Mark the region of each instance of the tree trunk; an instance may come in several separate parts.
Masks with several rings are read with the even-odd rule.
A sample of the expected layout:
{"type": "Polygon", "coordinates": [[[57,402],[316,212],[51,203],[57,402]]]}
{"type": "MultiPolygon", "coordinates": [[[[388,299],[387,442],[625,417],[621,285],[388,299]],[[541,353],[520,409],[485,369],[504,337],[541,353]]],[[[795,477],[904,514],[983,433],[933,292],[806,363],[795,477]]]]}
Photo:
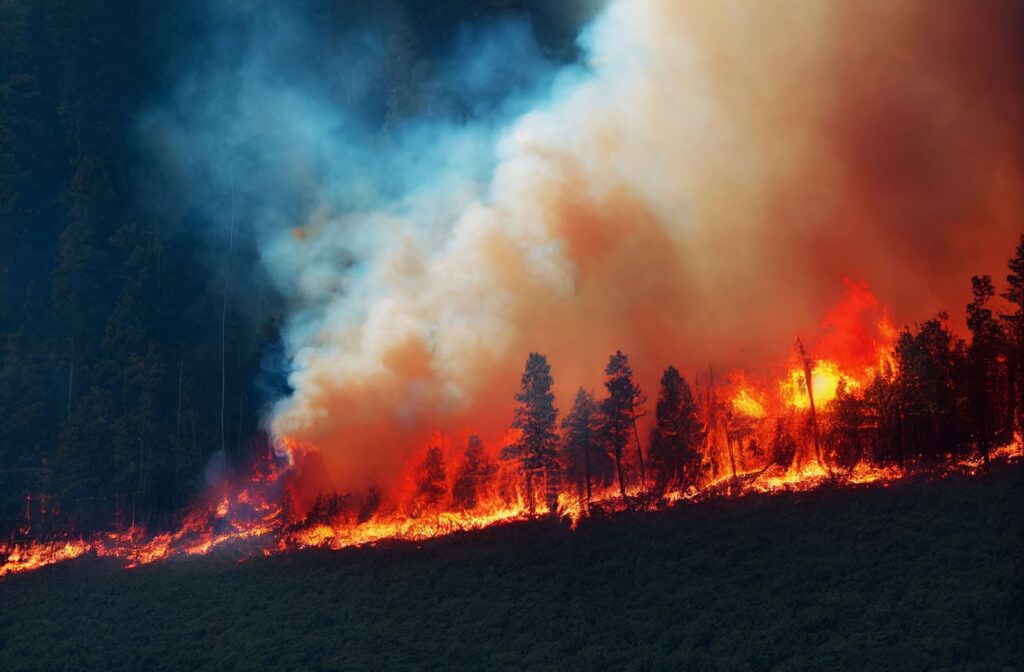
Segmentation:
{"type": "Polygon", "coordinates": [[[802,342],[798,339],[798,346],[803,365],[807,390],[812,423],[813,438],[816,458],[819,466],[831,476],[831,471],[825,465],[821,455],[819,431],[813,394],[812,371],[810,359],[806,355],[802,342]]]}
{"type": "Polygon", "coordinates": [[[588,510],[591,503],[592,495],[592,482],[590,456],[590,447],[588,444],[584,452],[584,462],[586,486],[586,499],[588,510]]]}
{"type": "Polygon", "coordinates": [[[905,413],[901,405],[899,412],[899,427],[898,456],[898,462],[901,469],[905,469],[907,446],[907,437],[905,413]]]}
{"type": "Polygon", "coordinates": [[[1024,398],[1021,398],[1018,392],[1020,385],[1017,379],[1024,373],[1020,369],[1014,362],[1013,356],[1010,357],[1007,369],[1007,385],[1011,388],[1009,389],[1010,397],[1010,432],[1011,438],[1018,431],[1024,434],[1024,425],[1021,421],[1024,416],[1024,409],[1020,408],[1024,405],[1024,398]]]}
{"type": "Polygon", "coordinates": [[[545,470],[545,497],[548,508],[548,515],[554,518],[558,518],[558,496],[560,488],[561,477],[557,464],[545,470]]]}
{"type": "Polygon", "coordinates": [[[733,445],[733,439],[727,430],[726,434],[728,451],[732,479],[736,479],[737,475],[736,464],[733,445]]]}
{"type": "Polygon", "coordinates": [[[715,440],[718,420],[716,411],[715,388],[715,380],[712,366],[709,362],[708,369],[707,419],[706,424],[705,447],[706,447],[705,454],[710,462],[712,478],[717,478],[718,474],[718,469],[719,457],[715,440]]]}
{"type": "Polygon", "coordinates": [[[624,504],[626,503],[627,497],[622,466],[622,459],[621,451],[617,450],[615,453],[615,457],[618,481],[622,498],[624,504]]]}
{"type": "Polygon", "coordinates": [[[988,392],[988,383],[989,379],[988,370],[988,366],[983,362],[981,366],[978,399],[980,446],[983,456],[983,461],[986,466],[989,464],[990,450],[991,449],[990,440],[991,433],[990,428],[990,404],[988,392]]]}
{"type": "Polygon", "coordinates": [[[532,477],[532,470],[526,468],[525,473],[525,485],[528,511],[531,516],[535,514],[535,507],[532,477]]]}
{"type": "Polygon", "coordinates": [[[632,425],[633,423],[634,434],[636,442],[640,470],[641,482],[641,491],[646,493],[647,487],[645,464],[638,429],[636,419],[634,419],[632,425]]]}

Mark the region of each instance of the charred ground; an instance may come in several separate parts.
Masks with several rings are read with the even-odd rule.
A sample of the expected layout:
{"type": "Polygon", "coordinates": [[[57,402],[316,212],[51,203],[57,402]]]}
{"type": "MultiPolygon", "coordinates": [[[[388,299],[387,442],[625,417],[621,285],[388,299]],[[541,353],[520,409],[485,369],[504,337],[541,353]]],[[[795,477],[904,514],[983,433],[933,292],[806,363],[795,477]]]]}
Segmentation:
{"type": "Polygon", "coordinates": [[[103,668],[113,670],[146,669],[632,669],[793,670],[797,669],[1018,670],[1021,651],[1024,466],[1018,463],[972,477],[917,479],[855,489],[823,489],[788,495],[720,499],[667,511],[585,520],[575,532],[550,522],[509,525],[417,544],[398,543],[338,552],[312,551],[238,562],[227,554],[124,570],[112,562],[81,560],[0,581],[0,668],[11,670],[103,668]]]}

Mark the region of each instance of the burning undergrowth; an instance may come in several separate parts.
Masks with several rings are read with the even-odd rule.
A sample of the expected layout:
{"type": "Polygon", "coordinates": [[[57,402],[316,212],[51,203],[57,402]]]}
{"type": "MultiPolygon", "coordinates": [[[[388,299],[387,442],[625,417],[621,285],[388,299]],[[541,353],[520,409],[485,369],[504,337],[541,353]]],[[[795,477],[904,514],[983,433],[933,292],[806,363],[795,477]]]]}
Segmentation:
{"type": "MultiPolygon", "coordinates": [[[[154,534],[132,524],[104,534],[45,542],[30,530],[1,549],[6,574],[89,553],[117,556],[130,566],[242,544],[268,554],[306,546],[342,547],[394,538],[417,539],[542,515],[578,520],[594,509],[653,508],[707,497],[889,480],[922,470],[973,469],[996,456],[1021,455],[1021,314],[1001,310],[991,278],[975,278],[965,326],[941,313],[909,330],[894,319],[964,306],[970,271],[994,267],[1021,228],[1020,4],[933,3],[911,0],[879,6],[831,2],[783,7],[647,0],[609,4],[578,36],[579,62],[553,64],[532,41],[529,25],[514,21],[469,37],[456,53],[413,64],[382,128],[373,129],[345,101],[402,60],[403,40],[319,40],[309,21],[288,12],[250,15],[245,5],[225,7],[217,24],[240,22],[238,45],[185,74],[171,101],[144,114],[142,134],[188,206],[227,236],[249,236],[286,307],[281,333],[290,391],[266,412],[276,454],[248,481],[218,485],[170,531],[154,534]],[[495,97],[491,83],[517,81],[495,97]],[[887,298],[891,315],[869,287],[887,298]]],[[[1021,305],[1024,249],[1019,247],[1006,299],[1021,305]]]]}
{"type": "Polygon", "coordinates": [[[240,558],[312,547],[337,549],[389,540],[419,540],[537,517],[558,517],[573,527],[582,517],[628,510],[653,510],[714,498],[799,491],[827,484],[849,487],[888,482],[910,476],[978,472],[991,460],[1016,460],[1024,456],[1020,434],[1013,436],[1014,409],[994,397],[988,402],[997,410],[989,435],[980,435],[969,414],[960,418],[962,438],[929,443],[945,409],[934,409],[924,433],[913,427],[922,423],[918,395],[970,393],[955,389],[927,391],[908,367],[917,367],[913,341],[944,334],[950,340],[930,358],[963,356],[960,366],[969,366],[966,344],[945,331],[941,321],[928,322],[915,334],[894,330],[887,313],[864,284],[847,282],[847,299],[825,317],[821,334],[809,347],[798,341],[790,358],[769,374],[757,376],[746,370],[727,371],[718,381],[713,370],[698,373],[693,389],[673,366],[665,370],[654,416],[648,418],[645,394],[633,382],[626,355],[615,353],[608,364],[605,396],[580,389],[562,422],[556,422],[550,365],[537,353],[529,357],[511,426],[497,444],[488,445],[472,430],[435,432],[406,465],[399,486],[388,492],[375,488],[343,494],[322,490],[309,497],[323,467],[317,448],[284,438],[285,460],[272,453],[255,466],[247,479],[225,480],[208,489],[205,499],[186,512],[173,530],[152,533],[140,526],[90,535],[35,539],[28,528],[0,547],[0,576],[27,571],[91,554],[120,560],[128,568],[178,557],[205,555],[222,547],[240,558]],[[627,422],[625,435],[616,439],[614,414],[627,422]]]}
{"type": "MultiPolygon", "coordinates": [[[[353,508],[351,498],[332,496],[308,515],[288,523],[286,506],[279,502],[263,502],[254,506],[241,501],[264,489],[258,482],[238,493],[238,502],[226,497],[214,508],[195,507],[184,519],[179,530],[153,535],[136,526],[121,532],[52,539],[15,538],[0,545],[0,576],[24,572],[90,555],[120,560],[126,568],[191,556],[202,556],[222,548],[240,559],[258,554],[271,555],[312,547],[338,549],[387,541],[416,541],[513,522],[525,521],[552,513],[542,504],[531,514],[521,501],[486,504],[467,511],[442,510],[411,517],[396,511],[363,517],[361,508],[353,508]]],[[[588,503],[569,492],[560,495],[557,513],[572,525],[582,516],[640,509],[663,509],[685,502],[697,503],[713,497],[787,493],[811,489],[828,484],[846,487],[868,486],[919,475],[943,476],[954,473],[973,474],[984,467],[982,458],[971,458],[940,465],[917,465],[907,468],[860,465],[840,476],[812,467],[801,470],[769,466],[707,482],[703,487],[669,491],[653,502],[647,490],[636,485],[627,489],[627,501],[623,501],[615,487],[601,488],[588,503]]],[[[990,459],[1015,461],[1024,457],[1020,442],[993,450],[990,459]]]]}

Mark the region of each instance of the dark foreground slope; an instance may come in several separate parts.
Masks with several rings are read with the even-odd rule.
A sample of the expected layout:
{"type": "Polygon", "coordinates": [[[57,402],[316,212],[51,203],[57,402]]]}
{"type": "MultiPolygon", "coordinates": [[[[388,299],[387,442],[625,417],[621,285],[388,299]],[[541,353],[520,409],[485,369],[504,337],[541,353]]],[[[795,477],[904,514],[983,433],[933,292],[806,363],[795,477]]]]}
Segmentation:
{"type": "Polygon", "coordinates": [[[630,516],[628,520],[592,521],[573,533],[547,523],[505,527],[428,543],[332,552],[306,552],[239,563],[225,556],[182,561],[127,571],[97,560],[84,560],[0,581],[0,669],[210,669],[467,669],[804,670],[808,669],[1019,670],[1021,633],[1022,466],[1000,467],[988,476],[900,483],[882,487],[713,502],[664,513],[630,516]]]}

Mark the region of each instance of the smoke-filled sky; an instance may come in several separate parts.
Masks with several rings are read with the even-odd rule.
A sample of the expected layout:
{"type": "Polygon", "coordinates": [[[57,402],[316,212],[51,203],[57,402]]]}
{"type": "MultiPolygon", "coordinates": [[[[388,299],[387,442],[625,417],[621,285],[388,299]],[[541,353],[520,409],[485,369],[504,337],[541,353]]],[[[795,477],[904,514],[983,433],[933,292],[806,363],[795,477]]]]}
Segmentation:
{"type": "Polygon", "coordinates": [[[665,364],[688,371],[707,365],[759,367],[787,356],[795,336],[817,334],[822,318],[845,292],[844,277],[866,282],[902,325],[948,309],[957,325],[968,298],[971,274],[990,273],[1000,280],[1024,221],[1024,9],[1020,2],[950,0],[730,2],[621,0],[612,2],[579,34],[580,62],[553,62],[528,21],[513,16],[462,27],[431,61],[403,59],[409,35],[356,25],[325,46],[311,18],[257,4],[245,11],[230,3],[211,13],[205,56],[186,68],[169,99],[146,113],[141,126],[155,156],[177,176],[175,184],[221,233],[228,215],[219,195],[235,184],[236,215],[289,308],[284,337],[293,394],[276,405],[267,421],[275,434],[311,443],[322,452],[330,485],[340,490],[389,485],[433,431],[479,431],[494,447],[509,424],[519,374],[529,351],[545,352],[552,363],[558,402],[564,412],[576,387],[599,388],[608,354],[622,348],[651,397],[665,364]],[[383,79],[391,83],[382,125],[369,123],[364,94],[383,79]]]}

